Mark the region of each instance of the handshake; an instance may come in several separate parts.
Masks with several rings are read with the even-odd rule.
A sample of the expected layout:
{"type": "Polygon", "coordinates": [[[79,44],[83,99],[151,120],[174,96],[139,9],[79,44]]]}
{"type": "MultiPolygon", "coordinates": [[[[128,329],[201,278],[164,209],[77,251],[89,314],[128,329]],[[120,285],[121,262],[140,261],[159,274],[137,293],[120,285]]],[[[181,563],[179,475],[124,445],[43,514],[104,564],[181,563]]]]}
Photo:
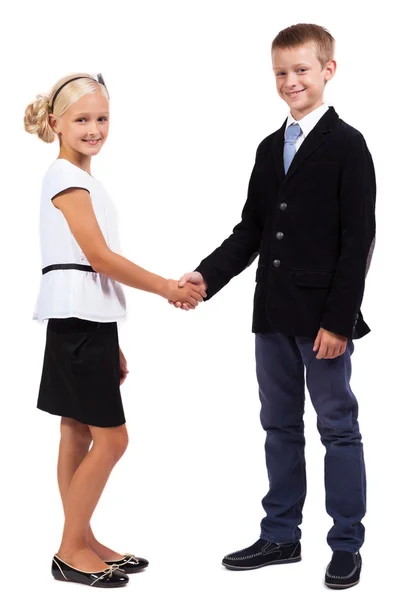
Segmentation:
{"type": "Polygon", "coordinates": [[[206,291],[207,289],[207,285],[201,273],[197,272],[186,273],[179,281],[168,280],[168,292],[167,297],[169,304],[173,305],[177,308],[184,310],[194,309],[203,299],[207,297],[206,291]]]}

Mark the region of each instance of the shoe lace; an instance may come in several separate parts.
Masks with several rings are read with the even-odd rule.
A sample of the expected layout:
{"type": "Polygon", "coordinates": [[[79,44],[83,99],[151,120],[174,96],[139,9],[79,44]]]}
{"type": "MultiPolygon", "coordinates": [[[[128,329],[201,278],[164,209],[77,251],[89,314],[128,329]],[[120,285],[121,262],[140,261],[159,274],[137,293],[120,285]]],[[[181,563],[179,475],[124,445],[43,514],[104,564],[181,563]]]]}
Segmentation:
{"type": "Polygon", "coordinates": [[[139,560],[138,559],[135,555],[128,553],[125,554],[126,560],[124,561],[124,565],[125,564],[129,562],[134,562],[135,564],[139,564],[139,560]]]}
{"type": "Polygon", "coordinates": [[[101,579],[107,576],[110,578],[111,578],[114,572],[120,568],[120,566],[115,564],[113,564],[108,568],[103,570],[103,573],[105,573],[98,578],[99,579],[101,579]]]}

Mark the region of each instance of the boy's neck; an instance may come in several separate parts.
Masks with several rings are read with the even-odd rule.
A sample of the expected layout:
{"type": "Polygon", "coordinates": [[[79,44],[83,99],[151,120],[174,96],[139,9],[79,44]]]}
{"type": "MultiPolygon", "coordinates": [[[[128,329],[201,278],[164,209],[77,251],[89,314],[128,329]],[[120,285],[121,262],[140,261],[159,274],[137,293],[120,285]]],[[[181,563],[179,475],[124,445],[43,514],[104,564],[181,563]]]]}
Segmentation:
{"type": "Polygon", "coordinates": [[[319,100],[310,107],[303,108],[305,109],[303,110],[298,110],[293,109],[289,112],[295,120],[299,121],[311,113],[315,110],[321,107],[324,103],[324,101],[322,97],[320,100],[319,100]]]}

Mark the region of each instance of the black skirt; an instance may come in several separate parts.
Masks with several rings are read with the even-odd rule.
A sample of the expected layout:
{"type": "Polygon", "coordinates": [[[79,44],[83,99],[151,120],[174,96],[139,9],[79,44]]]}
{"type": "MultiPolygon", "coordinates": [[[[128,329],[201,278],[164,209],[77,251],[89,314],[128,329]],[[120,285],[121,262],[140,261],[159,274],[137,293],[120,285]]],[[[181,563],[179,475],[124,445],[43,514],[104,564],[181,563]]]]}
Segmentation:
{"type": "Polygon", "coordinates": [[[115,427],[125,423],[125,419],[120,390],[120,366],[117,322],[100,323],[74,318],[65,319],[49,319],[47,327],[44,361],[37,406],[41,410],[57,415],[71,418],[87,425],[102,427],[115,427]]]}

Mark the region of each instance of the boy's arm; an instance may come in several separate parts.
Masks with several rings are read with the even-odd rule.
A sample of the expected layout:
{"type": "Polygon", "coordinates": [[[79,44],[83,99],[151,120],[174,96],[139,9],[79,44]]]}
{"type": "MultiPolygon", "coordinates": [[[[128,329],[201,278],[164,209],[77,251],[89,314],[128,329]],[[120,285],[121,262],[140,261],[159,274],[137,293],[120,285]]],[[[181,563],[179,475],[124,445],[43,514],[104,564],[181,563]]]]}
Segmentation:
{"type": "Polygon", "coordinates": [[[372,254],[375,238],[375,209],[376,187],[374,167],[372,159],[363,137],[359,135],[354,137],[348,145],[342,169],[339,193],[339,203],[341,234],[341,251],[331,291],[326,304],[321,324],[322,328],[351,339],[357,320],[364,292],[365,280],[372,254]]]}
{"type": "Polygon", "coordinates": [[[259,252],[264,224],[258,201],[260,180],[258,169],[259,151],[257,151],[256,161],[249,181],[247,200],[242,211],[241,220],[234,228],[232,234],[206,258],[202,260],[198,267],[193,270],[202,274],[207,286],[207,299],[209,299],[224,287],[232,278],[240,273],[253,262],[259,252]]]}

